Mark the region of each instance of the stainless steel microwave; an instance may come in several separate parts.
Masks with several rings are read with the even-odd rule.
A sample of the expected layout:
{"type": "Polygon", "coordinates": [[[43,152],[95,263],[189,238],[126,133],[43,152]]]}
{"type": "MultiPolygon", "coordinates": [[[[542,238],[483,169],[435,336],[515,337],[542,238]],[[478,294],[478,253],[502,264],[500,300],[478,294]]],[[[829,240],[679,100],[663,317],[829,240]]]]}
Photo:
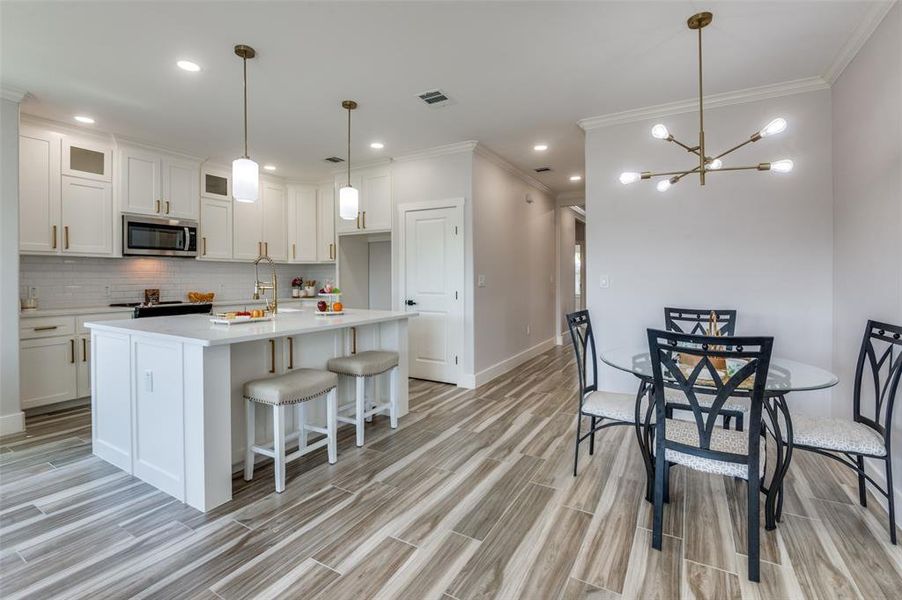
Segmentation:
{"type": "Polygon", "coordinates": [[[197,222],[190,220],[159,218],[131,215],[122,215],[123,228],[122,232],[123,256],[152,256],[197,257],[197,222]]]}

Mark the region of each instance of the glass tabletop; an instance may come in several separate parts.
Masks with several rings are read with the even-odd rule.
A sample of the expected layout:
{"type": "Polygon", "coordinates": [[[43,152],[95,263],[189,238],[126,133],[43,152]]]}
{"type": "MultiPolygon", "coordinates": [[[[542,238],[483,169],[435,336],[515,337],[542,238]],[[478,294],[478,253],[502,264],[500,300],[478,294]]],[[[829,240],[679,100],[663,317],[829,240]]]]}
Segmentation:
{"type": "MultiPolygon", "coordinates": [[[[838,379],[833,373],[812,365],[777,357],[771,357],[765,391],[783,394],[794,391],[817,390],[832,387],[838,383],[838,379]]],[[[653,377],[650,354],[647,347],[634,346],[610,349],[601,352],[599,356],[604,363],[614,368],[631,373],[641,378],[649,379],[653,377]]]]}

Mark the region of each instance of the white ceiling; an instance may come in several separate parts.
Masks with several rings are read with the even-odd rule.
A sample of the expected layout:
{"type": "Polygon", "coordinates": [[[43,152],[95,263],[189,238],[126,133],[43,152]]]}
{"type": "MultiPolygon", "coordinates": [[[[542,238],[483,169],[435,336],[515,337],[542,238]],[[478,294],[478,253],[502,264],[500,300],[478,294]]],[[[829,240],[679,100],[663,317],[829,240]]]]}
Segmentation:
{"type": "Polygon", "coordinates": [[[828,2],[406,2],[1,2],[0,84],[29,91],[23,112],[71,123],[74,113],[96,117],[93,127],[225,162],[241,154],[241,61],[231,51],[235,43],[250,43],[259,53],[249,64],[250,155],[259,162],[278,164],[278,175],[313,180],[332,171],[324,156],[345,155],[345,115],[339,101],[355,98],[353,160],[367,161],[475,138],[523,170],[550,165],[554,172],[535,176],[557,192],[582,189],[567,178],[583,169],[583,136],[575,122],[582,118],[690,98],[696,94],[696,39],[684,23],[693,12],[713,10],[715,22],[705,30],[705,93],[716,93],[825,74],[864,21],[873,2],[840,1],[828,2]],[[437,86],[444,89],[457,103],[439,110],[425,106],[414,95],[437,86]],[[186,73],[174,65],[185,57],[203,66],[201,73],[186,73]],[[368,148],[374,139],[386,143],[381,153],[368,148]],[[531,150],[540,141],[550,146],[542,155],[531,150]]]}

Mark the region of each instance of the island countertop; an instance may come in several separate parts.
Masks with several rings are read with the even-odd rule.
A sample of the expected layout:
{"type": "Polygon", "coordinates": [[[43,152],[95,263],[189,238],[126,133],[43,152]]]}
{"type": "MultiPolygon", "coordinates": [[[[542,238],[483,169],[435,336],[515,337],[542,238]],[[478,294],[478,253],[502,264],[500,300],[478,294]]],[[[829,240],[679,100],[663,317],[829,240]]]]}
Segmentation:
{"type": "Polygon", "coordinates": [[[400,320],[416,316],[417,312],[355,309],[346,309],[343,315],[318,315],[312,310],[287,309],[278,313],[272,321],[268,321],[230,325],[210,323],[210,315],[184,315],[97,322],[89,322],[84,325],[93,330],[114,332],[160,338],[203,346],[219,346],[278,337],[299,335],[400,320]]]}

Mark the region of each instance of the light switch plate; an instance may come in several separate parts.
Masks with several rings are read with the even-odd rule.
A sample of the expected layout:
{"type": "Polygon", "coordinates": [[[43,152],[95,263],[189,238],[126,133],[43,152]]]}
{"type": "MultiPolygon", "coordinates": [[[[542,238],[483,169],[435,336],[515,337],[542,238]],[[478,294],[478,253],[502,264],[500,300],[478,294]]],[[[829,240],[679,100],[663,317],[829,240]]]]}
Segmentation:
{"type": "Polygon", "coordinates": [[[153,372],[150,370],[146,370],[144,375],[145,381],[145,391],[149,393],[153,393],[153,372]]]}
{"type": "Polygon", "coordinates": [[[611,288],[610,287],[610,278],[606,275],[602,275],[600,279],[600,288],[605,289],[611,288]]]}
{"type": "Polygon", "coordinates": [[[477,280],[477,286],[480,287],[486,287],[486,276],[483,274],[479,274],[477,280]]]}

